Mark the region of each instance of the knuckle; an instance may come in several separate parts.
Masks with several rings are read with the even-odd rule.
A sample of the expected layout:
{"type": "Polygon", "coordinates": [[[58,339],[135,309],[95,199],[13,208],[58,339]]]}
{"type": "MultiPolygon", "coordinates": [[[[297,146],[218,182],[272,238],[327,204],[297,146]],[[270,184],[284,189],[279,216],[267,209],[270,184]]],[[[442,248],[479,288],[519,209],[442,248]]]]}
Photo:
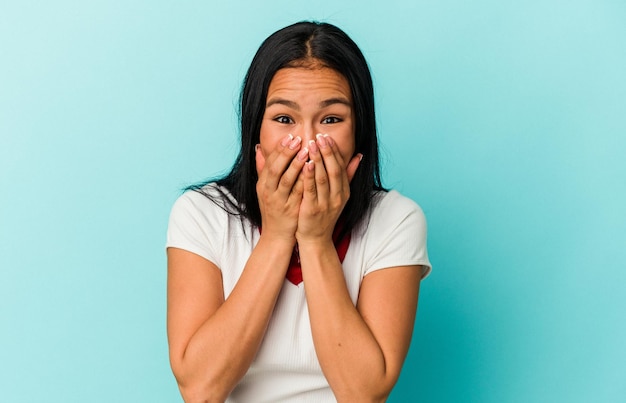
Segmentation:
{"type": "Polygon", "coordinates": [[[324,176],[321,176],[316,179],[316,182],[321,185],[326,185],[328,182],[328,178],[325,174],[324,176]]]}
{"type": "Polygon", "coordinates": [[[268,171],[270,174],[271,175],[276,174],[278,171],[277,165],[274,163],[268,167],[268,171]]]}
{"type": "Polygon", "coordinates": [[[283,146],[285,147],[279,146],[283,148],[280,149],[280,153],[284,155],[284,156],[288,156],[292,155],[295,151],[295,149],[288,148],[290,147],[288,146],[283,146]]]}
{"type": "Polygon", "coordinates": [[[340,209],[343,205],[343,201],[340,199],[335,199],[330,203],[331,207],[332,210],[336,210],[340,209]]]}
{"type": "Polygon", "coordinates": [[[256,185],[256,190],[257,194],[261,196],[264,195],[264,192],[267,187],[267,183],[263,181],[264,182],[259,181],[256,185]]]}
{"type": "Polygon", "coordinates": [[[268,169],[268,172],[270,176],[276,176],[280,175],[280,172],[276,164],[272,164],[268,169]]]}
{"type": "Polygon", "coordinates": [[[339,169],[335,166],[329,166],[331,167],[327,167],[326,169],[328,176],[333,177],[331,178],[336,178],[341,176],[341,170],[339,169]]]}
{"type": "Polygon", "coordinates": [[[290,180],[287,176],[283,175],[280,179],[279,182],[279,186],[284,187],[291,187],[291,185],[292,185],[290,180]]]}
{"type": "Polygon", "coordinates": [[[321,154],[326,158],[330,158],[334,157],[334,153],[332,149],[333,148],[328,147],[327,148],[321,149],[321,154]]]}

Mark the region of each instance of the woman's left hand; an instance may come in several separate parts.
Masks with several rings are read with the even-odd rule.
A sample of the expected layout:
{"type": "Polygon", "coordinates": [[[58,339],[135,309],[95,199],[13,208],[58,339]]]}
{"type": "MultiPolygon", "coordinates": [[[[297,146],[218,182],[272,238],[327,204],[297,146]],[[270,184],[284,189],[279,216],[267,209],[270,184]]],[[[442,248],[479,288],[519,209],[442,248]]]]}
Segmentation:
{"type": "Polygon", "coordinates": [[[311,141],[307,144],[310,160],[303,168],[303,178],[304,184],[303,197],[299,212],[296,236],[298,242],[332,240],[332,234],[337,221],[350,196],[350,183],[357,169],[362,158],[362,154],[358,154],[351,158],[349,162],[345,162],[335,142],[328,135],[317,135],[317,141],[311,141]]]}

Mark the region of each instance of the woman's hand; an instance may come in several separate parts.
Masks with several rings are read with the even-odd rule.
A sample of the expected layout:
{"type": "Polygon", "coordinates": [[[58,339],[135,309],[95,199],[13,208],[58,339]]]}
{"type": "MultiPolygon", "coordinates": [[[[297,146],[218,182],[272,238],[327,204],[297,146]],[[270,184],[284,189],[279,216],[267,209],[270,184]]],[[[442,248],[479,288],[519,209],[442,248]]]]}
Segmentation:
{"type": "Polygon", "coordinates": [[[255,157],[257,173],[259,178],[256,187],[257,195],[262,219],[263,235],[288,240],[295,242],[295,234],[298,223],[298,214],[302,198],[303,184],[301,172],[308,157],[308,151],[306,147],[302,148],[300,136],[293,138],[290,134],[281,141],[266,159],[257,145],[255,157]]]}
{"type": "Polygon", "coordinates": [[[317,141],[310,141],[308,145],[308,151],[311,161],[305,164],[302,170],[303,194],[299,212],[296,236],[298,242],[315,241],[332,241],[332,234],[337,221],[350,196],[350,182],[354,175],[362,158],[361,154],[355,155],[349,162],[345,162],[339,150],[330,136],[317,134],[317,141]]]}

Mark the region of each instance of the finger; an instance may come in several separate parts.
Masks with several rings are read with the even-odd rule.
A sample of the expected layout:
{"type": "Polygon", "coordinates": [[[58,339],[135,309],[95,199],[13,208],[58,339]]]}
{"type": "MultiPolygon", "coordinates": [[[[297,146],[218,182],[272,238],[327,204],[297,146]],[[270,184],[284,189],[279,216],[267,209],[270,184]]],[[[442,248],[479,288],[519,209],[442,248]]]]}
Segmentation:
{"type": "Polygon", "coordinates": [[[304,166],[309,157],[307,147],[303,147],[293,159],[281,177],[278,183],[277,192],[283,195],[285,199],[289,198],[291,192],[295,184],[296,184],[304,166]]]}
{"type": "Polygon", "coordinates": [[[315,166],[316,164],[312,159],[304,164],[302,169],[303,185],[303,196],[302,194],[303,203],[307,203],[313,205],[317,204],[317,192],[315,180],[315,166]]]}
{"type": "MultiPolygon", "coordinates": [[[[264,173],[266,176],[266,185],[271,191],[276,190],[288,166],[293,160],[301,145],[301,138],[298,136],[295,138],[290,134],[281,141],[267,159],[264,168],[264,173]]],[[[295,176],[292,175],[294,180],[295,180],[295,176]]]]}
{"type": "Polygon", "coordinates": [[[363,157],[363,154],[359,153],[353,157],[348,164],[346,170],[348,182],[350,183],[356,173],[357,170],[363,157]]]}
{"type": "MultiPolygon", "coordinates": [[[[315,163],[314,175],[315,179],[317,198],[318,202],[328,200],[330,190],[329,187],[329,180],[322,157],[319,144],[315,140],[310,140],[308,147],[311,160],[315,163]]],[[[322,135],[316,135],[317,139],[322,135]]]]}
{"type": "Polygon", "coordinates": [[[260,149],[260,144],[255,145],[255,162],[256,166],[257,176],[259,178],[261,177],[261,173],[265,164],[265,158],[262,153],[260,149]]]}
{"type": "Polygon", "coordinates": [[[346,185],[347,181],[346,172],[344,166],[343,159],[336,145],[330,136],[326,135],[317,135],[317,140],[324,164],[326,173],[328,180],[329,194],[331,197],[342,193],[346,185]]]}
{"type": "Polygon", "coordinates": [[[259,143],[255,148],[255,152],[260,155],[262,159],[257,156],[257,172],[260,178],[263,169],[266,164],[272,164],[276,159],[278,155],[284,148],[288,146],[290,142],[294,139],[292,135],[293,134],[289,134],[280,141],[272,152],[266,157],[263,153],[259,143]]]}
{"type": "Polygon", "coordinates": [[[289,201],[295,203],[299,205],[301,203],[303,195],[304,181],[302,168],[299,174],[289,196],[289,201]]]}

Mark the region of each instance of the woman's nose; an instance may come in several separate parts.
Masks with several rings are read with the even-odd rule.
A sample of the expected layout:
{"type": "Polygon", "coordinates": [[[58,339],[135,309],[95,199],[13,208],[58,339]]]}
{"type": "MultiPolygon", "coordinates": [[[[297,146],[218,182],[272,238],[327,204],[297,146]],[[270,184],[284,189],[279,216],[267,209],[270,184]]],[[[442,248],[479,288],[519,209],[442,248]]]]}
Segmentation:
{"type": "Polygon", "coordinates": [[[318,129],[315,124],[309,123],[302,125],[300,134],[299,132],[298,134],[302,139],[303,146],[309,144],[310,139],[311,140],[315,141],[316,140],[316,136],[318,133],[318,129]]]}

